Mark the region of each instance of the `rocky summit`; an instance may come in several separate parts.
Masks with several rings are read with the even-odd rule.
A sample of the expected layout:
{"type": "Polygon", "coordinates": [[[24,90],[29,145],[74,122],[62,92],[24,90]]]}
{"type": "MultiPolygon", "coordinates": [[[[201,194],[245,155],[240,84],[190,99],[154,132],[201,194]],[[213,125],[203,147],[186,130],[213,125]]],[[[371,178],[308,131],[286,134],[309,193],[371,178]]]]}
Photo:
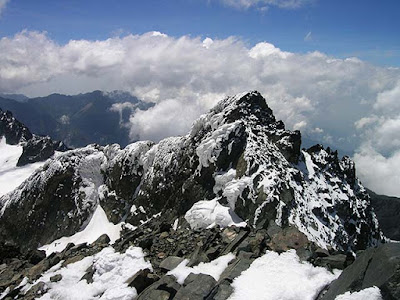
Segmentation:
{"type": "MultiPolygon", "coordinates": [[[[339,158],[337,152],[319,145],[301,150],[301,132],[286,130],[282,121],[277,121],[265,100],[257,91],[223,99],[208,113],[200,117],[186,136],[167,138],[156,144],[149,141],[136,142],[122,149],[117,144],[105,146],[91,145],[57,154],[51,158],[18,187],[0,198],[0,298],[51,299],[67,299],[67,294],[74,299],[203,299],[239,299],[245,275],[262,280],[263,276],[254,275],[255,265],[267,269],[272,266],[268,259],[289,265],[306,274],[300,278],[315,278],[305,299],[330,298],[334,291],[355,292],[374,286],[373,279],[366,285],[349,285],[344,288],[325,289],[339,274],[335,269],[348,269],[358,256],[359,251],[378,246],[386,241],[380,229],[367,192],[356,176],[355,165],[348,157],[339,158]],[[78,295],[72,290],[80,286],[85,291],[78,295]]],[[[391,297],[398,292],[391,278],[376,287],[391,285],[381,292],[391,297]]],[[[295,299],[276,294],[279,299],[295,299]]],[[[2,126],[0,134],[9,135],[2,126]]],[[[394,247],[391,256],[395,256],[398,250],[394,247]]],[[[28,135],[22,130],[19,136],[28,135]]],[[[384,252],[376,250],[374,255],[384,252]]],[[[283,289],[279,287],[270,293],[283,289]]]]}

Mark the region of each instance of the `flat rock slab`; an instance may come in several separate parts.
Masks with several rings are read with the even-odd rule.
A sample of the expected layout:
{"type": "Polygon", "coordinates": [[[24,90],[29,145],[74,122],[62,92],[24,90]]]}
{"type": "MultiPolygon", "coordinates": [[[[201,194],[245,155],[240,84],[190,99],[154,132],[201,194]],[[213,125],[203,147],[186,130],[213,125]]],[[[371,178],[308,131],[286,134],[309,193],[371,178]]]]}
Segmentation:
{"type": "Polygon", "coordinates": [[[195,274],[191,273],[185,280],[183,286],[177,293],[174,299],[179,300],[203,300],[210,293],[213,288],[217,283],[215,279],[211,276],[206,274],[195,274]]]}
{"type": "Polygon", "coordinates": [[[163,260],[160,264],[159,266],[160,268],[165,270],[170,271],[176,268],[176,267],[185,259],[177,256],[169,256],[163,260]]]}
{"type": "Polygon", "coordinates": [[[339,295],[343,294],[348,291],[354,292],[374,286],[380,288],[383,299],[400,299],[400,285],[398,284],[400,276],[400,243],[388,243],[375,248],[368,249],[358,256],[354,262],[342,272],[338,279],[332,283],[324,295],[320,296],[319,299],[326,300],[333,300],[339,295]]]}

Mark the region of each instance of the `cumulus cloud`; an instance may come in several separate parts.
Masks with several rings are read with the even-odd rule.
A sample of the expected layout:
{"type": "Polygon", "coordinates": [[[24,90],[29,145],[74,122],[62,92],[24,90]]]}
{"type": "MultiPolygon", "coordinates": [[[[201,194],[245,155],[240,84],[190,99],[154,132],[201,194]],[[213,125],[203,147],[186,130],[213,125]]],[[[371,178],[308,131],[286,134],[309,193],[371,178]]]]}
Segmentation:
{"type": "Polygon", "coordinates": [[[360,175],[366,185],[377,192],[396,196],[400,196],[400,188],[399,186],[400,174],[400,108],[399,103],[400,97],[400,81],[393,87],[377,94],[376,101],[373,105],[373,111],[371,115],[360,119],[355,124],[358,129],[362,129],[363,140],[354,157],[358,167],[360,175]]]}
{"type": "Polygon", "coordinates": [[[126,127],[130,128],[130,123],[126,124],[124,121],[123,116],[124,111],[128,110],[131,113],[136,111],[137,107],[137,105],[130,102],[124,102],[122,103],[115,103],[110,107],[110,111],[117,112],[119,115],[120,120],[119,122],[121,126],[122,127],[126,127]]]}
{"type": "Polygon", "coordinates": [[[390,90],[386,90],[378,94],[377,100],[375,104],[374,103],[374,108],[378,110],[391,111],[394,109],[395,111],[399,111],[400,109],[400,81],[394,88],[390,90]]]}
{"type": "Polygon", "coordinates": [[[0,0],[0,18],[6,6],[9,1],[10,0],[0,0]]]}
{"type": "Polygon", "coordinates": [[[358,159],[365,156],[366,145],[385,158],[381,163],[391,163],[398,147],[399,113],[400,69],[373,66],[356,58],[340,59],[317,52],[302,54],[284,51],[266,41],[250,46],[238,38],[215,39],[185,36],[174,38],[158,32],[151,32],[140,35],[129,35],[97,41],[73,40],[63,45],[58,44],[42,32],[23,31],[12,37],[0,39],[0,92],[23,93],[40,95],[53,92],[72,94],[95,89],[106,90],[123,89],[143,100],[157,103],[149,111],[132,110],[129,126],[132,138],[157,140],[170,135],[185,134],[190,128],[192,121],[210,108],[223,97],[245,91],[258,90],[264,95],[278,119],[282,119],[290,129],[299,129],[308,136],[349,152],[357,150],[358,159]]]}
{"type": "Polygon", "coordinates": [[[247,9],[251,7],[255,7],[263,11],[267,10],[269,6],[274,6],[279,8],[288,9],[296,9],[308,4],[309,4],[314,0],[220,0],[226,5],[239,9],[247,9]]]}
{"type": "Polygon", "coordinates": [[[359,149],[361,150],[355,154],[354,158],[356,162],[357,172],[365,185],[374,191],[379,194],[384,194],[394,196],[400,196],[399,181],[400,183],[400,151],[395,151],[391,156],[386,157],[376,151],[374,147],[370,145],[365,145],[359,149]]]}

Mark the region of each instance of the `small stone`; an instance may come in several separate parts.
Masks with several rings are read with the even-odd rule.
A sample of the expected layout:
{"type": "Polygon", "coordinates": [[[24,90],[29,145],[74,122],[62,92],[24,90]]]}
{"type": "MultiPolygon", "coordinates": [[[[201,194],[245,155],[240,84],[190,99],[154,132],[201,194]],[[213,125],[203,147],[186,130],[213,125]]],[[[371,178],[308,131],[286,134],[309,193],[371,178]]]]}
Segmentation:
{"type": "Polygon", "coordinates": [[[212,276],[204,274],[196,274],[190,273],[184,282],[184,287],[178,290],[177,294],[176,294],[174,299],[179,300],[191,300],[204,299],[211,291],[217,283],[215,279],[212,276]]]}
{"type": "Polygon", "coordinates": [[[180,257],[174,256],[170,256],[166,258],[160,263],[159,267],[168,271],[170,271],[177,267],[177,266],[185,259],[180,257]]]}
{"type": "Polygon", "coordinates": [[[80,243],[82,244],[75,245],[75,246],[71,248],[71,251],[74,252],[79,251],[88,247],[87,243],[80,243]]]}
{"type": "Polygon", "coordinates": [[[167,255],[163,252],[159,252],[157,255],[158,258],[161,259],[165,258],[166,256],[167,255]]]}
{"type": "Polygon", "coordinates": [[[82,280],[86,280],[88,284],[93,283],[93,276],[95,272],[95,271],[91,265],[86,271],[85,275],[80,279],[82,280]]]}
{"type": "Polygon", "coordinates": [[[320,248],[318,248],[313,252],[315,253],[317,257],[325,257],[329,256],[329,254],[328,250],[320,248]]]}
{"type": "Polygon", "coordinates": [[[100,236],[96,241],[91,244],[93,245],[105,245],[109,244],[110,240],[109,236],[106,234],[104,234],[100,236]]]}
{"type": "Polygon", "coordinates": [[[128,286],[133,287],[135,288],[138,294],[139,294],[145,289],[159,279],[158,277],[154,276],[149,276],[150,270],[148,269],[143,269],[145,270],[141,270],[134,275],[129,279],[127,281],[128,286]]]}
{"type": "Polygon", "coordinates": [[[231,242],[236,238],[237,234],[234,229],[228,227],[224,229],[222,233],[223,239],[226,243],[230,243],[231,242]]]}
{"type": "Polygon", "coordinates": [[[62,263],[63,268],[64,267],[68,265],[69,264],[77,262],[83,259],[85,257],[82,255],[76,255],[78,256],[74,256],[69,258],[62,263]]]}
{"type": "Polygon", "coordinates": [[[30,263],[35,264],[39,263],[41,261],[45,258],[46,258],[46,251],[36,250],[37,249],[33,250],[29,253],[29,257],[28,258],[30,263]]]}
{"type": "Polygon", "coordinates": [[[163,239],[169,236],[169,233],[167,232],[162,232],[159,237],[161,239],[163,239]]]}
{"type": "Polygon", "coordinates": [[[57,282],[61,280],[62,279],[62,275],[61,274],[57,274],[55,275],[51,277],[50,276],[50,281],[53,282],[57,282]]]}
{"type": "Polygon", "coordinates": [[[151,290],[146,296],[146,300],[168,300],[172,297],[169,296],[171,296],[169,292],[162,290],[151,290]]]}

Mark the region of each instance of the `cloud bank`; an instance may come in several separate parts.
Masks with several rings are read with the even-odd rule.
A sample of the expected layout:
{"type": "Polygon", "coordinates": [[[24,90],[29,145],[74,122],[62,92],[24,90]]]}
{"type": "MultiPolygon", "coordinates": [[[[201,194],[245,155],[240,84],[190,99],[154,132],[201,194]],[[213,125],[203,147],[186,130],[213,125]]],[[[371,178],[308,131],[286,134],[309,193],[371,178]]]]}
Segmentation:
{"type": "Polygon", "coordinates": [[[41,95],[56,92],[71,94],[97,89],[106,90],[120,89],[129,91],[142,100],[158,103],[147,111],[137,111],[130,116],[130,137],[157,140],[167,136],[185,134],[195,118],[204,113],[223,97],[244,91],[257,90],[263,94],[276,115],[286,123],[288,128],[301,130],[305,137],[351,152],[356,151],[355,157],[362,180],[377,192],[400,195],[400,186],[393,184],[392,188],[387,187],[399,173],[399,168],[394,168],[400,161],[400,143],[398,134],[400,127],[400,70],[371,65],[356,58],[339,59],[317,52],[303,54],[284,51],[269,43],[265,42],[250,46],[238,38],[216,39],[184,36],[177,38],[156,32],[112,38],[98,41],[72,40],[61,46],[41,32],[23,31],[12,37],[4,37],[0,41],[0,92],[23,93],[30,95],[41,95]]]}

